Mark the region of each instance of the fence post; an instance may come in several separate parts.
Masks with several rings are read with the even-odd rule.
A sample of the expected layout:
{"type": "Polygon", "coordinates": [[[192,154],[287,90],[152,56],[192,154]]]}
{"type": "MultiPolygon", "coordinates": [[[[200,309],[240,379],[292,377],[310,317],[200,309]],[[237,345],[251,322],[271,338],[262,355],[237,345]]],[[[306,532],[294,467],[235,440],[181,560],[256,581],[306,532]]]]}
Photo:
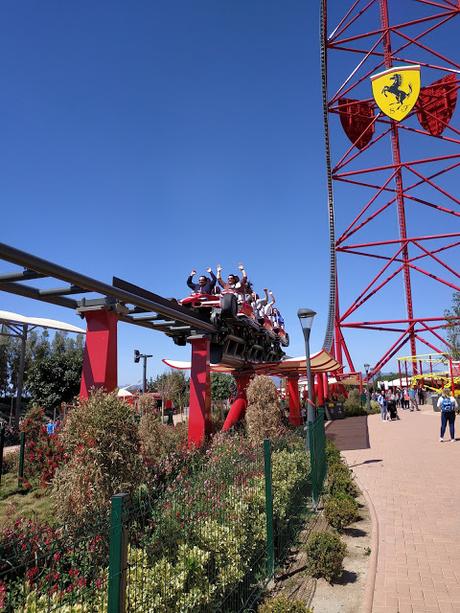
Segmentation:
{"type": "Polygon", "coordinates": [[[0,483],[1,485],[1,481],[3,472],[3,459],[4,451],[5,431],[5,426],[3,423],[0,429],[0,483]]]}
{"type": "Polygon", "coordinates": [[[20,432],[20,449],[19,456],[18,479],[18,487],[19,489],[22,485],[24,477],[24,468],[25,446],[25,432],[20,432]]]}
{"type": "Polygon", "coordinates": [[[108,598],[108,613],[124,613],[126,606],[126,579],[127,557],[127,544],[126,532],[123,521],[123,509],[128,496],[125,492],[111,497],[111,513],[110,534],[109,557],[108,598]]]}
{"type": "Polygon", "coordinates": [[[327,471],[326,446],[325,418],[325,410],[320,408],[319,413],[320,425],[320,429],[321,437],[320,435],[321,457],[321,466],[320,489],[320,493],[322,492],[327,471]]]}
{"type": "Polygon", "coordinates": [[[274,541],[273,518],[273,503],[272,480],[271,449],[271,444],[269,439],[264,439],[264,463],[265,485],[265,500],[266,522],[266,543],[267,565],[267,574],[270,578],[274,572],[274,541]]]}

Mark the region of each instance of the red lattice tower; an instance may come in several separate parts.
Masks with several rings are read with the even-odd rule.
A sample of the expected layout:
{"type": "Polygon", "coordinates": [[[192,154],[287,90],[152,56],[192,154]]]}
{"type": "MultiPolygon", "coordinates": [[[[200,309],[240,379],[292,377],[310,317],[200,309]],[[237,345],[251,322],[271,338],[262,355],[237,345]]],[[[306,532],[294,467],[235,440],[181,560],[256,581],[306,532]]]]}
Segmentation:
{"type": "MultiPolygon", "coordinates": [[[[351,371],[356,371],[344,337],[350,329],[390,332],[396,336],[388,340],[383,355],[377,360],[370,374],[376,373],[407,343],[415,356],[417,342],[435,352],[450,351],[442,330],[447,325],[442,311],[446,304],[439,303],[439,313],[427,314],[422,301],[414,302],[415,275],[429,278],[455,291],[460,291],[458,266],[460,238],[460,201],[453,192],[455,179],[460,185],[460,131],[453,118],[459,85],[460,65],[449,55],[459,50],[452,33],[459,30],[460,0],[358,0],[348,3],[322,0],[322,69],[331,237],[331,301],[325,348],[331,348],[340,362],[346,359],[351,371]],[[372,95],[370,77],[389,68],[420,65],[422,85],[416,105],[404,120],[397,122],[381,112],[372,95]],[[396,278],[401,278],[404,295],[397,316],[362,319],[361,314],[396,278]],[[357,274],[362,275],[362,287],[350,304],[339,305],[339,290],[355,280],[357,274]],[[420,232],[421,209],[431,211],[426,232],[420,232]],[[336,197],[339,231],[335,231],[334,192],[336,197]],[[393,227],[393,235],[382,238],[382,230],[387,231],[393,227]],[[331,148],[329,144],[329,125],[334,137],[331,148]],[[342,265],[345,253],[349,259],[347,267],[342,265]]],[[[414,375],[418,365],[413,362],[414,375]]]]}

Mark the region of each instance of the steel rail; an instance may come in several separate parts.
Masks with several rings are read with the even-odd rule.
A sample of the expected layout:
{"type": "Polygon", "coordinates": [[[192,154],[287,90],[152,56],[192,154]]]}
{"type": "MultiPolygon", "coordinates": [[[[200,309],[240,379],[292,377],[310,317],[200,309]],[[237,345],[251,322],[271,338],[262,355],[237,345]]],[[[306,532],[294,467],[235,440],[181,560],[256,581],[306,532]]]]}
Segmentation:
{"type": "MultiPolygon", "coordinates": [[[[332,178],[332,168],[330,144],[327,91],[327,56],[326,52],[327,40],[327,15],[326,0],[321,0],[320,5],[320,51],[321,73],[324,135],[327,179],[327,199],[329,234],[329,259],[330,263],[329,274],[329,295],[328,316],[325,335],[323,343],[323,347],[326,351],[330,352],[334,342],[334,334],[337,311],[337,269],[335,245],[335,221],[334,198],[332,178]]],[[[336,346],[336,357],[340,354],[340,348],[336,346]]]]}
{"type": "MultiPolygon", "coordinates": [[[[151,297],[147,298],[97,280],[10,246],[4,243],[0,243],[0,259],[10,262],[49,277],[53,277],[90,292],[100,293],[104,296],[111,297],[123,303],[131,304],[159,314],[167,318],[179,321],[201,331],[212,333],[217,332],[215,326],[208,322],[189,313],[185,308],[178,305],[168,304],[168,300],[149,292],[151,297]]],[[[76,301],[66,298],[60,298],[56,296],[42,296],[38,290],[18,284],[2,283],[0,289],[40,300],[75,308],[76,301]]]]}

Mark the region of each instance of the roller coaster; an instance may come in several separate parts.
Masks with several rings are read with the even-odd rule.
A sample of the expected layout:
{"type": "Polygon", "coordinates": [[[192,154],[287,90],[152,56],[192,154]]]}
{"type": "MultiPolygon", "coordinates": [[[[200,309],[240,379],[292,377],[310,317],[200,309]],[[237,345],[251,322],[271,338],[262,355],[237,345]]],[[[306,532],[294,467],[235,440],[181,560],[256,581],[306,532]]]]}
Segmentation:
{"type": "MultiPolygon", "coordinates": [[[[345,337],[349,329],[391,333],[397,336],[368,372],[371,378],[408,343],[414,356],[419,342],[437,353],[453,349],[440,332],[454,322],[443,315],[416,314],[412,277],[416,273],[455,291],[460,291],[457,261],[448,259],[460,244],[460,231],[447,231],[444,222],[459,218],[459,200],[441,181],[460,167],[460,130],[452,123],[459,84],[460,64],[431,45],[430,36],[448,27],[460,13],[460,3],[449,0],[416,0],[410,4],[413,17],[404,16],[403,2],[392,2],[392,9],[403,16],[391,24],[388,0],[352,0],[348,5],[320,0],[320,48],[329,231],[329,310],[323,348],[316,371],[344,373],[345,360],[351,373],[356,371],[345,337]],[[350,319],[397,276],[403,281],[405,311],[391,319],[350,319]],[[379,268],[345,309],[339,306],[339,292],[348,286],[351,267],[338,268],[338,255],[369,257],[379,268]],[[394,210],[393,238],[350,241],[357,234],[372,230],[372,223],[394,210]],[[407,214],[408,204],[414,217],[420,208],[431,210],[433,234],[411,235],[407,214]],[[342,228],[337,232],[335,192],[338,185],[343,202],[343,187],[353,186],[353,206],[339,209],[342,228]],[[417,139],[418,157],[404,160],[400,145],[403,139],[417,139]],[[405,86],[404,78],[410,70],[412,80],[405,86]],[[336,22],[329,33],[329,22],[336,22]],[[343,132],[335,128],[340,121],[343,132]]],[[[220,364],[235,373],[239,394],[225,427],[230,427],[245,410],[245,389],[252,373],[259,371],[287,376],[294,400],[293,423],[299,423],[297,379],[306,359],[287,360],[283,350],[289,340],[236,308],[233,298],[216,298],[207,310],[200,301],[163,297],[116,276],[109,285],[7,245],[0,242],[0,259],[23,268],[0,276],[0,290],[75,310],[87,321],[87,336],[80,396],[87,396],[92,386],[101,385],[110,390],[116,388],[116,327],[118,321],[162,332],[179,345],[192,345],[189,442],[200,445],[209,427],[209,362],[220,364]],[[40,288],[26,282],[45,278],[66,283],[53,288],[40,288]]],[[[412,362],[413,374],[417,373],[417,361],[412,362]]]]}

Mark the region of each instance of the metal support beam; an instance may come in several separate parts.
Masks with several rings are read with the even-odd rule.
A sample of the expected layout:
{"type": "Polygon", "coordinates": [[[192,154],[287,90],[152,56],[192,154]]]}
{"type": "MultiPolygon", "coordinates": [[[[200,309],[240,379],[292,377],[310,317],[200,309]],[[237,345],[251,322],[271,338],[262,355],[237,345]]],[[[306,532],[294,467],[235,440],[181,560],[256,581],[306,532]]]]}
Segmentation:
{"type": "Polygon", "coordinates": [[[287,388],[289,400],[289,421],[292,425],[297,426],[302,425],[302,418],[300,412],[300,406],[299,385],[298,383],[299,379],[298,375],[291,375],[287,377],[287,388]]]}
{"type": "Polygon", "coordinates": [[[16,393],[16,398],[14,422],[14,427],[17,432],[19,430],[19,426],[21,411],[23,386],[24,378],[25,362],[28,328],[28,324],[24,324],[22,327],[20,356],[19,366],[17,378],[16,393]]]}
{"type": "Polygon", "coordinates": [[[237,395],[231,406],[223,426],[222,431],[227,431],[231,428],[243,417],[247,407],[247,402],[246,391],[253,374],[254,373],[246,371],[244,372],[235,372],[234,376],[237,386],[237,395]]]}
{"type": "Polygon", "coordinates": [[[204,335],[196,335],[188,339],[191,345],[192,352],[190,386],[190,395],[188,429],[188,443],[189,447],[201,447],[205,440],[206,435],[209,431],[210,421],[210,339],[204,335]]]}

